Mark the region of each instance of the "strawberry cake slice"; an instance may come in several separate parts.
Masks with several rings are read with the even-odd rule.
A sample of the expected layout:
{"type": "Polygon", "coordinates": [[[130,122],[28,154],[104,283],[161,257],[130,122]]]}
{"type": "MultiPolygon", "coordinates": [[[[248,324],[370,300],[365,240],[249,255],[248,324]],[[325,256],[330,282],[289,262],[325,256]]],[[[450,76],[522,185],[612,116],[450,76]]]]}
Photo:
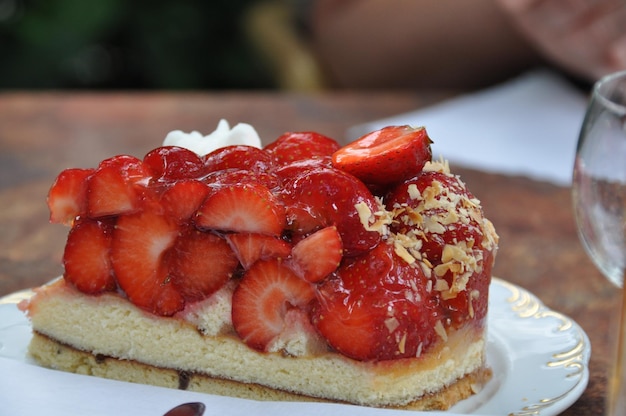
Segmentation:
{"type": "Polygon", "coordinates": [[[491,376],[485,357],[488,294],[498,237],[477,200],[444,161],[431,161],[431,142],[424,128],[391,126],[369,134],[342,148],[332,139],[313,132],[286,133],[263,148],[252,128],[241,125],[232,130],[222,124],[213,136],[174,134],[141,159],[123,154],[103,161],[95,168],[61,171],[48,194],[52,222],[68,225],[69,232],[63,256],[64,276],[36,290],[35,296],[21,305],[32,321],[33,336],[28,353],[42,365],[61,370],[147,384],[262,400],[313,400],[410,409],[445,409],[478,391],[491,376]]]}

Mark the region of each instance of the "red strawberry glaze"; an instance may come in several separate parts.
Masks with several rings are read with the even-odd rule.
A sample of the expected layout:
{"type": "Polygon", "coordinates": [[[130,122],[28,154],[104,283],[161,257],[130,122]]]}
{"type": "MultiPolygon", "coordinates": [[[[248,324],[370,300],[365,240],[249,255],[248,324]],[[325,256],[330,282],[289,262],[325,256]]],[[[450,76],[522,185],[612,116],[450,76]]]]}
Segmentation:
{"type": "Polygon", "coordinates": [[[147,153],[143,160],[144,164],[150,173],[153,180],[169,182],[189,178],[196,178],[202,176],[206,170],[203,160],[195,153],[187,149],[175,146],[164,146],[155,149],[147,153]]]}
{"type": "Polygon", "coordinates": [[[329,160],[333,153],[339,149],[340,145],[333,139],[315,132],[287,132],[264,148],[274,156],[279,166],[283,166],[298,161],[316,159],[325,159],[329,160]]]}
{"type": "Polygon", "coordinates": [[[381,240],[381,236],[378,232],[365,230],[358,212],[354,207],[360,204],[367,206],[372,213],[378,210],[377,201],[365,185],[353,176],[340,170],[332,168],[315,168],[297,176],[286,182],[283,187],[282,199],[287,208],[287,214],[288,228],[297,234],[307,234],[318,229],[332,225],[336,227],[341,237],[345,256],[354,256],[368,251],[377,246],[381,240]]]}
{"type": "Polygon", "coordinates": [[[239,145],[222,147],[202,157],[208,172],[222,171],[229,169],[233,169],[249,171],[256,174],[273,172],[276,162],[274,156],[268,151],[251,146],[239,145]]]}
{"type": "Polygon", "coordinates": [[[424,171],[396,187],[386,198],[387,207],[393,214],[394,220],[390,228],[395,235],[405,236],[414,244],[419,247],[419,260],[427,263],[432,272],[435,290],[440,293],[441,303],[451,324],[458,326],[468,320],[481,319],[486,315],[487,307],[486,301],[497,244],[497,237],[490,222],[486,220],[478,200],[467,190],[465,185],[458,177],[451,174],[445,165],[433,164],[434,170],[424,171]]]}

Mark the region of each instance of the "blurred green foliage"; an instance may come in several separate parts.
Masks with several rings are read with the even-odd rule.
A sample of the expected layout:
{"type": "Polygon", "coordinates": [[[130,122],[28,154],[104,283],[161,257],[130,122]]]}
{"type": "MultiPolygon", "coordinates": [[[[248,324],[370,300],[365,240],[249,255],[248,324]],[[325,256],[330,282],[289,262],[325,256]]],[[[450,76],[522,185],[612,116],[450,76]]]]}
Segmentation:
{"type": "Polygon", "coordinates": [[[0,89],[240,89],[273,88],[271,78],[264,66],[256,59],[246,39],[242,22],[243,12],[256,0],[139,0],[135,1],[115,0],[0,0],[0,89]]]}

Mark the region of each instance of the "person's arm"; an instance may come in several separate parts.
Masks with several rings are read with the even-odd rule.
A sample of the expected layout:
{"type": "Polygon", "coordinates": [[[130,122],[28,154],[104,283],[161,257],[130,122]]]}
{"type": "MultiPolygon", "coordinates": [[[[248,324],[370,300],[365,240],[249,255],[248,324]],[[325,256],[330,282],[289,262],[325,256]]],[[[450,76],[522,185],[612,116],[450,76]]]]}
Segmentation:
{"type": "Polygon", "coordinates": [[[528,68],[539,61],[538,54],[513,26],[506,15],[494,0],[315,0],[311,17],[312,41],[316,52],[331,79],[337,87],[361,88],[449,87],[454,88],[472,88],[484,86],[506,78],[528,68]]]}
{"type": "Polygon", "coordinates": [[[596,0],[592,1],[562,0],[498,0],[520,30],[543,54],[565,70],[578,77],[592,82],[604,75],[626,68],[626,0],[596,0]]]}

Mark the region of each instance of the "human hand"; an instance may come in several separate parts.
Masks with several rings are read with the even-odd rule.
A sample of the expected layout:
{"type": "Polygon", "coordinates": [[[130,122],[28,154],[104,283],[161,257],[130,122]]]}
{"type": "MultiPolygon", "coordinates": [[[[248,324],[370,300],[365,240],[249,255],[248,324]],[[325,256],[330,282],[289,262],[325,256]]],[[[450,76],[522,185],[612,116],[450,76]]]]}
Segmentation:
{"type": "Polygon", "coordinates": [[[572,74],[592,82],[608,73],[626,69],[626,0],[497,0],[518,28],[546,58],[572,74]]]}

